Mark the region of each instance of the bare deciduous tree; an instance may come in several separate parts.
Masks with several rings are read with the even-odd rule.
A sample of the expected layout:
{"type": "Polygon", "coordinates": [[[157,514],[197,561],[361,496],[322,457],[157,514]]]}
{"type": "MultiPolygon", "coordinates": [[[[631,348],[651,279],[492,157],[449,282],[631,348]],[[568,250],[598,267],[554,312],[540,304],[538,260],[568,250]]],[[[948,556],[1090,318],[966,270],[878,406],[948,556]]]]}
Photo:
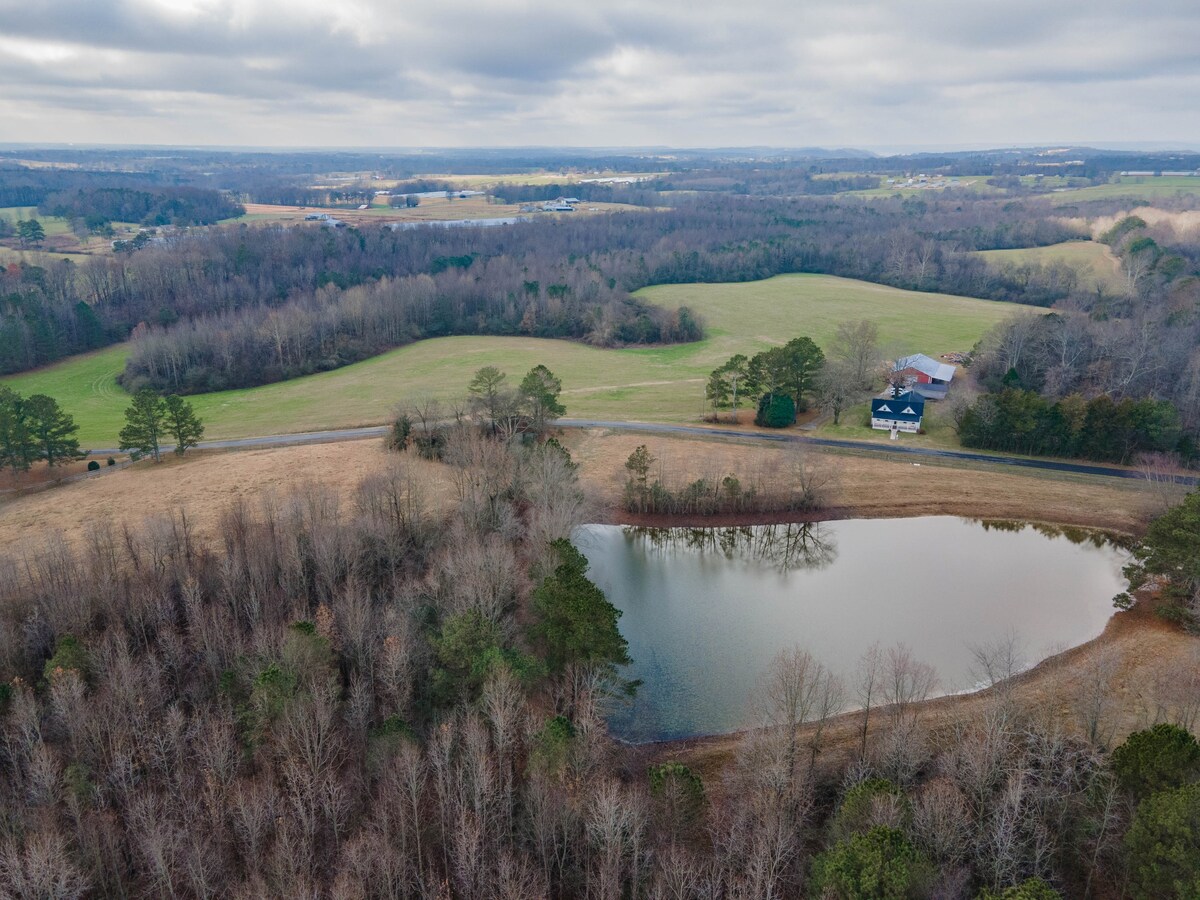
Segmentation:
{"type": "Polygon", "coordinates": [[[1114,727],[1109,718],[1110,710],[1113,700],[1113,682],[1119,669],[1120,661],[1110,647],[1094,647],[1089,653],[1084,665],[1083,681],[1074,699],[1074,709],[1079,724],[1088,741],[1095,746],[1105,746],[1111,739],[1114,727]]]}
{"type": "Polygon", "coordinates": [[[85,895],[88,889],[87,879],[72,862],[65,842],[59,835],[52,833],[36,833],[27,837],[23,843],[7,842],[0,846],[0,890],[6,896],[21,900],[74,900],[85,895]]]}
{"type": "Polygon", "coordinates": [[[879,343],[878,326],[868,319],[855,322],[839,322],[829,349],[830,359],[838,361],[846,368],[850,383],[858,392],[870,392],[876,384],[883,361],[883,353],[879,343]]]}
{"type": "Polygon", "coordinates": [[[936,670],[931,666],[916,659],[910,648],[903,644],[895,644],[886,651],[884,659],[884,676],[882,686],[882,698],[890,707],[889,711],[894,719],[903,719],[911,714],[914,706],[926,700],[937,687],[938,680],[936,670]]]}

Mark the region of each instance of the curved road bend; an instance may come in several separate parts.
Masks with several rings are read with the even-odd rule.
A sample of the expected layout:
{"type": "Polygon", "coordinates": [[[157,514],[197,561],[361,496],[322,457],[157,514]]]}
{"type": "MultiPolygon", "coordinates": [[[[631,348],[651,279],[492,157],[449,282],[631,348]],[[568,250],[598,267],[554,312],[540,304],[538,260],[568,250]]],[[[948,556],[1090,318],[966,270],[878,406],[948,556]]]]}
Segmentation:
{"type": "MultiPolygon", "coordinates": [[[[947,450],[854,440],[825,438],[793,433],[774,434],[756,431],[711,428],[699,426],[563,418],[558,420],[558,426],[568,428],[599,428],[655,434],[734,438],[785,443],[798,443],[812,446],[923,458],[957,460],[1068,473],[1139,480],[1146,477],[1139,471],[1108,466],[1043,459],[1012,457],[967,451],[947,450]]],[[[387,426],[366,427],[199,442],[198,449],[227,450],[333,442],[381,436],[388,430],[387,426]]],[[[1177,475],[1174,479],[1177,484],[1193,486],[1200,483],[1200,477],[1177,475]]],[[[116,454],[116,449],[98,449],[90,451],[95,455],[116,454]]],[[[162,453],[174,448],[169,445],[163,445],[162,453]]]]}

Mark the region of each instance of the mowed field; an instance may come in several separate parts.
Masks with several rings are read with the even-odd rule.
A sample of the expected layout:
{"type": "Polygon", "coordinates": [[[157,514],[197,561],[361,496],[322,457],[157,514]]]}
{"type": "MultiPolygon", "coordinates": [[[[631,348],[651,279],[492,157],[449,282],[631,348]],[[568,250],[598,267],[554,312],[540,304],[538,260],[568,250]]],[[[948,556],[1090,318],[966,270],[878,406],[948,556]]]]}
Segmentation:
{"type": "Polygon", "coordinates": [[[978,251],[979,255],[990,262],[998,264],[1039,264],[1064,263],[1075,268],[1080,272],[1084,285],[1091,289],[1100,284],[1106,291],[1124,293],[1128,288],[1120,270],[1120,263],[1107,246],[1098,242],[1081,240],[1067,242],[1041,247],[1004,250],[978,251]]]}
{"type": "MultiPolygon", "coordinates": [[[[72,233],[70,222],[60,217],[39,215],[36,207],[0,207],[0,218],[15,224],[22,219],[38,219],[47,238],[39,249],[22,249],[17,237],[7,238],[0,248],[0,263],[27,261],[35,265],[44,258],[67,259],[77,262],[83,261],[93,255],[111,254],[111,239],[91,235],[82,241],[72,233]]],[[[112,222],[118,238],[126,238],[134,234],[141,227],[135,223],[112,222]]]]}
{"type": "MultiPolygon", "coordinates": [[[[704,409],[704,382],[711,370],[735,353],[753,353],[803,334],[826,346],[841,321],[867,319],[876,322],[888,351],[937,355],[953,350],[968,350],[989,327],[1024,310],[1021,306],[947,295],[911,292],[859,281],[816,275],[786,275],[752,283],[668,285],[645,289],[641,296],[670,308],[685,304],[704,316],[707,339],[686,345],[608,350],[566,341],[516,337],[454,337],[425,340],[341,369],[263,387],[193,396],[192,400],[212,439],[295,432],[384,423],[398,403],[426,396],[461,397],[475,369],[492,364],[507,372],[513,384],[533,365],[546,364],[563,380],[563,399],[570,416],[635,421],[694,422],[704,409]]],[[[25,394],[40,392],[56,397],[80,425],[82,445],[100,448],[115,447],[128,395],[114,382],[123,367],[127,349],[123,344],[0,381],[25,394]]]]}
{"type": "Polygon", "coordinates": [[[1190,176],[1116,176],[1110,183],[1060,191],[1048,195],[1053,205],[1064,205],[1083,200],[1130,198],[1148,201],[1185,195],[1200,200],[1200,177],[1190,176]]]}

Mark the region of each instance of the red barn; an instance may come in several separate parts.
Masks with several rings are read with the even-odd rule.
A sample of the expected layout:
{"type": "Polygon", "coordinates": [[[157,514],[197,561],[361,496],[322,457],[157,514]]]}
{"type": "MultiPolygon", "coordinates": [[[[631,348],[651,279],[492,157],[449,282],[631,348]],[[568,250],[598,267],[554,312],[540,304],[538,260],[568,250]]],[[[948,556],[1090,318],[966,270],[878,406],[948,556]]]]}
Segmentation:
{"type": "Polygon", "coordinates": [[[925,399],[932,400],[944,399],[956,371],[954,366],[940,362],[924,354],[916,354],[897,359],[893,367],[893,384],[899,382],[925,399]]]}

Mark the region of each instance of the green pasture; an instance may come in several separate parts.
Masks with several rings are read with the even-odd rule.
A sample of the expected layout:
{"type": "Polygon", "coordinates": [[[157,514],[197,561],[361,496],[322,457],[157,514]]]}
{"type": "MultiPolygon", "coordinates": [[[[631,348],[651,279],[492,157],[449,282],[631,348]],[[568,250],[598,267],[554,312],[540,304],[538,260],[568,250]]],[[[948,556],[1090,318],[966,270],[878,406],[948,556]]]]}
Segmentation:
{"type": "Polygon", "coordinates": [[[1200,198],[1200,177],[1178,176],[1115,176],[1110,183],[1054,192],[1048,195],[1054,205],[1065,205],[1086,200],[1117,199],[1127,199],[1151,202],[1159,199],[1185,196],[1194,199],[1200,198]]]}
{"type": "Polygon", "coordinates": [[[78,264],[93,258],[92,254],[84,253],[62,252],[51,250],[24,250],[0,246],[0,264],[5,264],[25,262],[32,265],[41,265],[48,261],[68,260],[78,264]]]}
{"type": "MultiPolygon", "coordinates": [[[[562,379],[568,416],[664,422],[694,422],[704,408],[704,381],[711,370],[736,352],[753,353],[799,335],[809,335],[820,345],[828,343],[840,321],[866,319],[877,322],[885,348],[892,353],[926,352],[934,356],[952,350],[969,350],[986,329],[1023,309],[1010,304],[939,294],[911,292],[859,281],[816,275],[785,275],[753,283],[668,285],[645,289],[641,296],[670,308],[686,304],[705,318],[708,338],[692,344],[609,350],[566,341],[518,337],[450,337],[422,341],[344,368],[268,386],[194,396],[192,400],[212,439],[357,426],[384,422],[399,402],[429,395],[451,398],[461,396],[474,370],[492,364],[507,372],[513,384],[533,365],[546,364],[562,379]]],[[[114,382],[124,363],[127,346],[121,345],[0,381],[25,394],[40,392],[55,396],[80,424],[83,446],[114,447],[129,396],[114,382]]]]}
{"type": "Polygon", "coordinates": [[[6,219],[14,224],[20,220],[38,219],[42,226],[46,236],[50,237],[70,233],[70,224],[66,219],[52,216],[39,216],[36,207],[0,207],[0,219],[6,219]]]}
{"type": "Polygon", "coordinates": [[[1083,285],[1092,289],[1097,285],[1112,293],[1123,293],[1128,289],[1116,259],[1106,245],[1093,241],[1078,240],[1041,247],[1004,250],[978,251],[979,255],[992,264],[1037,264],[1064,263],[1077,269],[1080,273],[1083,285]]]}

